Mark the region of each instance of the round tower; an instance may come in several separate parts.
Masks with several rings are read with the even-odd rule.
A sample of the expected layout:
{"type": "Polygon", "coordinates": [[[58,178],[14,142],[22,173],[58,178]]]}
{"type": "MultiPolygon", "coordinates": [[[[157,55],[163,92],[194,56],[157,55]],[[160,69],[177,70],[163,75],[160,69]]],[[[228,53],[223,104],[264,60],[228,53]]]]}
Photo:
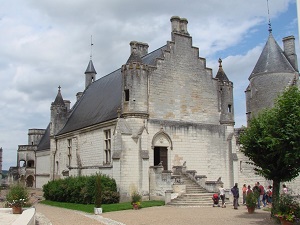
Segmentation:
{"type": "Polygon", "coordinates": [[[272,34],[272,29],[269,29],[269,36],[264,48],[249,78],[249,84],[245,92],[246,93],[247,119],[248,123],[253,116],[257,116],[260,111],[264,109],[273,107],[274,101],[278,96],[287,86],[297,84],[299,76],[297,64],[295,61],[297,58],[294,48],[294,39],[290,37],[283,39],[284,45],[284,52],[277,43],[272,34]]]}
{"type": "Polygon", "coordinates": [[[218,60],[219,64],[219,69],[217,73],[216,78],[220,81],[218,82],[219,96],[219,109],[221,113],[220,116],[220,124],[223,124],[234,125],[234,116],[233,95],[233,83],[229,80],[222,67],[222,60],[220,59],[218,60]]]}
{"type": "Polygon", "coordinates": [[[148,44],[133,41],[130,42],[131,50],[131,54],[126,64],[122,66],[122,85],[123,89],[122,104],[122,116],[124,117],[132,115],[137,116],[148,116],[148,66],[143,63],[141,57],[146,54],[147,54],[148,44]]]}

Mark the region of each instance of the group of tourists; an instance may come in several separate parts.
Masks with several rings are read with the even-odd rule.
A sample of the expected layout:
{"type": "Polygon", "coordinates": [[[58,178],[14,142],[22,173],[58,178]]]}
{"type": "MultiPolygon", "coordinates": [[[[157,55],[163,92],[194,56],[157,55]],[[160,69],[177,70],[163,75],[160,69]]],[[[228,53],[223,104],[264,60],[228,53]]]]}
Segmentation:
{"type": "MultiPolygon", "coordinates": [[[[248,187],[245,183],[242,188],[242,204],[246,206],[246,198],[248,194],[253,193],[257,196],[257,209],[260,209],[261,207],[265,207],[272,204],[272,196],[273,190],[272,185],[268,185],[268,187],[266,188],[258,182],[256,182],[252,189],[250,185],[248,185],[248,187]]],[[[236,182],[235,185],[231,188],[231,192],[233,196],[233,203],[234,209],[238,209],[239,203],[239,190],[238,185],[236,182]]],[[[224,185],[220,185],[218,194],[220,199],[222,200],[222,208],[226,208],[225,201],[225,190],[223,186],[224,185]]],[[[285,194],[289,191],[284,183],[282,186],[282,194],[285,194]]]]}

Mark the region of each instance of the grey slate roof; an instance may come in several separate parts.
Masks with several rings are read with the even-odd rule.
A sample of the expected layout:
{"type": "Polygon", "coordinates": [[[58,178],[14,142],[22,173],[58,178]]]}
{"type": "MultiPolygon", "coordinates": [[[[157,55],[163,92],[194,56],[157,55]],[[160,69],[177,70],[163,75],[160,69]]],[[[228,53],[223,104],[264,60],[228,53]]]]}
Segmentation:
{"type": "Polygon", "coordinates": [[[132,52],[128,60],[127,59],[127,64],[131,62],[138,62],[142,63],[142,60],[139,54],[135,52],[132,52]]]}
{"type": "Polygon", "coordinates": [[[84,92],[78,103],[73,110],[66,124],[62,130],[57,134],[61,134],[76,130],[102,122],[117,118],[117,109],[121,106],[122,88],[122,82],[121,69],[118,69],[110,74],[99,79],[91,84],[84,92]]]}
{"type": "Polygon", "coordinates": [[[270,32],[268,39],[260,56],[249,78],[250,81],[251,77],[257,74],[264,73],[291,73],[296,72],[295,70],[281,49],[271,33],[270,32]]]}
{"type": "Polygon", "coordinates": [[[88,73],[93,73],[97,74],[97,73],[94,67],[92,60],[90,60],[86,70],[85,73],[85,74],[88,73]]]}
{"type": "Polygon", "coordinates": [[[48,150],[50,150],[50,123],[49,123],[46,129],[45,133],[41,139],[37,147],[37,151],[48,150]]]}
{"type": "Polygon", "coordinates": [[[221,81],[229,81],[229,80],[222,67],[222,61],[223,60],[219,59],[219,67],[216,77],[218,79],[221,81]]]}
{"type": "Polygon", "coordinates": [[[51,104],[56,105],[65,106],[65,104],[63,100],[63,98],[61,94],[60,87],[57,94],[57,95],[54,102],[51,104]]]}
{"type": "MultiPolygon", "coordinates": [[[[121,108],[122,92],[122,78],[121,69],[119,69],[101,78],[90,84],[84,92],[82,96],[79,100],[74,106],[66,124],[63,128],[57,135],[66,133],[83,128],[103,122],[118,118],[117,117],[118,115],[117,109],[121,108]]],[[[164,46],[142,57],[142,63],[155,66],[156,58],[163,58],[163,51],[167,46],[164,46]]]]}

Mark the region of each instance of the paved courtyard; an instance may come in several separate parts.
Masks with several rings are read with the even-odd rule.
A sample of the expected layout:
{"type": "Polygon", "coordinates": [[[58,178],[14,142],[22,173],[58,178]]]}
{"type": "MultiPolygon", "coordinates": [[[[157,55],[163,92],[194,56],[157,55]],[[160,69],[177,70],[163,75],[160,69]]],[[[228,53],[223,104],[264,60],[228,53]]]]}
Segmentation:
{"type": "Polygon", "coordinates": [[[56,225],[68,225],[66,224],[75,225],[122,225],[172,225],[200,225],[198,224],[217,225],[272,225],[276,224],[270,218],[270,213],[261,209],[256,211],[254,214],[248,214],[247,210],[245,206],[240,206],[238,210],[234,210],[230,205],[226,208],[211,207],[187,207],[183,208],[166,206],[158,207],[146,208],[139,210],[128,210],[115,212],[103,213],[101,216],[97,215],[83,213],[81,212],[53,207],[40,204],[36,204],[37,213],[37,217],[39,221],[38,225],[47,225],[51,224],[56,225]]]}

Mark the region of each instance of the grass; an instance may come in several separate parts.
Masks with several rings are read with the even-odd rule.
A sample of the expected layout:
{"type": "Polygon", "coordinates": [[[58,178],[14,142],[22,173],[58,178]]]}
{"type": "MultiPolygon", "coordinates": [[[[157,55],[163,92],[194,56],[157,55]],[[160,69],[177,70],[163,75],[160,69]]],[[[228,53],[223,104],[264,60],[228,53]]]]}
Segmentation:
{"type": "MultiPolygon", "coordinates": [[[[48,205],[58,207],[75,210],[82,211],[88,213],[94,213],[94,204],[78,204],[74,203],[58,202],[46,200],[39,202],[46,205],[48,205]]],[[[102,204],[102,209],[103,213],[116,211],[127,210],[132,209],[132,206],[130,202],[126,202],[124,203],[106,204],[102,204]]],[[[164,201],[143,201],[141,204],[141,208],[144,208],[156,206],[162,206],[165,204],[164,201]]]]}

